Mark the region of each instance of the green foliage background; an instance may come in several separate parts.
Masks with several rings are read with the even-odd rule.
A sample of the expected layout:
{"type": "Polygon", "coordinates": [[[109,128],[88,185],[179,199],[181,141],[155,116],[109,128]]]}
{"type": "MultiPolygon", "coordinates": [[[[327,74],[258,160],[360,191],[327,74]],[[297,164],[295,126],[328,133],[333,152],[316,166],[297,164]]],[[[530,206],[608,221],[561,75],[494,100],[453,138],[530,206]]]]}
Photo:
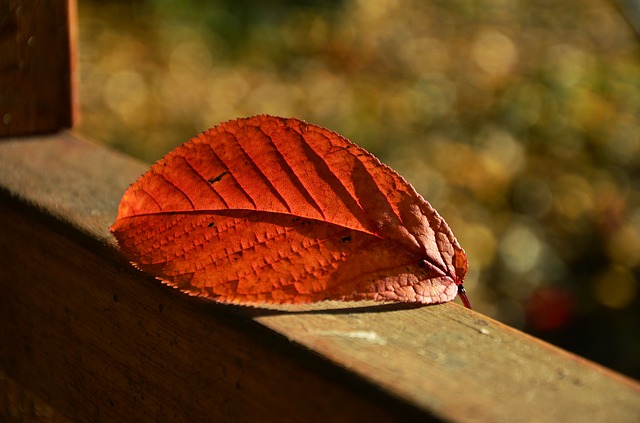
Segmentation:
{"type": "Polygon", "coordinates": [[[640,40],[626,19],[622,1],[480,1],[366,0],[298,1],[206,0],[79,1],[81,131],[151,163],[196,134],[224,120],[264,113],[301,118],[336,131],[369,150],[404,176],[445,217],[470,257],[470,272],[465,285],[476,310],[640,379],[640,322],[638,286],[640,275],[640,40]]]}

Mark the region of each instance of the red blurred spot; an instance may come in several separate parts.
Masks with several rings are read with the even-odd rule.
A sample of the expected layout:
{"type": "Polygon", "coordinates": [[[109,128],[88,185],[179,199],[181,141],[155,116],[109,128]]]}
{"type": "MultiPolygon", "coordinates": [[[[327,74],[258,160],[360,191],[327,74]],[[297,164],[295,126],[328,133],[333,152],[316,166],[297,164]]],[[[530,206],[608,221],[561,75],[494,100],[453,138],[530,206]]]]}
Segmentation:
{"type": "Polygon", "coordinates": [[[571,293],[555,287],[543,287],[536,291],[530,298],[526,307],[527,325],[532,329],[539,331],[552,331],[561,329],[567,326],[573,319],[576,307],[575,300],[571,293]]]}

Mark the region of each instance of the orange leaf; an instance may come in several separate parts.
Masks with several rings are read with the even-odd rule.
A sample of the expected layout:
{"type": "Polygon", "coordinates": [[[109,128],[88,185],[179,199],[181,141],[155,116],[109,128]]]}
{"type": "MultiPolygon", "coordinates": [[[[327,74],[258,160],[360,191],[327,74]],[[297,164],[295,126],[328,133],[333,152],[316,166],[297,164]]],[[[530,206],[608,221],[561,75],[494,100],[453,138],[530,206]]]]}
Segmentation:
{"type": "Polygon", "coordinates": [[[450,301],[455,297],[467,270],[466,256],[445,221],[403,178],[372,155],[341,136],[326,129],[297,120],[263,115],[220,124],[170,152],[129,188],[121,200],[117,219],[111,229],[124,253],[136,267],[189,294],[207,297],[219,302],[245,304],[274,303],[303,303],[327,300],[388,300],[429,304],[450,301]]]}

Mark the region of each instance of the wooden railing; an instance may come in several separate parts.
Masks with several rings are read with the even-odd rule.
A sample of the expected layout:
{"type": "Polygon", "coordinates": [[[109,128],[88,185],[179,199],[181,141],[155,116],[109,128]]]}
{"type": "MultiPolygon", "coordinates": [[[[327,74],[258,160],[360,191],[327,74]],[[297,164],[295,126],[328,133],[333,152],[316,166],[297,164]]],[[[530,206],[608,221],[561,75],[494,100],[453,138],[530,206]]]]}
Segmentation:
{"type": "MultiPolygon", "coordinates": [[[[6,116],[0,142],[0,388],[0,420],[18,419],[17,413],[41,414],[41,421],[249,421],[499,421],[632,422],[640,419],[640,385],[636,382],[453,303],[419,308],[391,306],[322,304],[318,310],[307,312],[275,311],[219,305],[190,298],[133,269],[119,253],[108,228],[116,216],[118,202],[126,187],[146,170],[146,165],[86,140],[63,128],[70,125],[73,112],[69,37],[38,37],[32,43],[49,43],[38,54],[57,55],[62,65],[26,73],[8,70],[3,59],[0,77],[0,114],[6,116]],[[47,104],[55,80],[66,89],[53,96],[59,108],[38,108],[35,114],[21,112],[21,105],[47,104]],[[45,78],[36,86],[29,78],[45,78]],[[45,132],[49,135],[15,136],[45,132]]],[[[70,27],[63,1],[32,1],[34,10],[11,9],[18,1],[1,2],[0,12],[14,13],[14,23],[2,29],[1,49],[12,43],[19,52],[31,28],[57,15],[57,26],[70,27]],[[38,7],[51,8],[47,13],[35,13],[38,7]]]]}

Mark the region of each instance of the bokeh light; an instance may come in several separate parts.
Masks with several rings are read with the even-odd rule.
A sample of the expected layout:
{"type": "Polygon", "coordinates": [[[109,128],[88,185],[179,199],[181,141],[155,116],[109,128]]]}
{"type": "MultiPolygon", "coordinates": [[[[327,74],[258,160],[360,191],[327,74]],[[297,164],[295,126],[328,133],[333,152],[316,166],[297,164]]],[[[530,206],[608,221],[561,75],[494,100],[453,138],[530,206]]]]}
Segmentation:
{"type": "Polygon", "coordinates": [[[78,130],[150,163],[203,130],[228,119],[264,113],[298,117],[337,131],[372,152],[403,175],[446,219],[471,259],[466,289],[476,310],[640,379],[640,316],[639,307],[640,249],[640,43],[620,8],[601,0],[561,2],[344,0],[318,1],[275,0],[99,1],[80,0],[80,98],[83,116],[78,130]]]}

